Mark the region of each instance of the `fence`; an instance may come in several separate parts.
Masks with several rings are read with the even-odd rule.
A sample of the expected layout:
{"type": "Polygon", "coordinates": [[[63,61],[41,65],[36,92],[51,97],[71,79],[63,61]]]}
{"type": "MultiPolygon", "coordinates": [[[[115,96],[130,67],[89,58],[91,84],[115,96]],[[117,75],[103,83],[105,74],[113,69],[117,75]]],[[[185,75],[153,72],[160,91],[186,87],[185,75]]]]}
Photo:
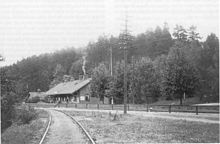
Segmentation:
{"type": "MultiPolygon", "coordinates": [[[[219,106],[217,105],[200,106],[196,105],[154,105],[148,104],[150,105],[142,104],[128,104],[127,106],[127,110],[130,111],[138,111],[157,112],[170,112],[168,113],[177,112],[196,113],[197,115],[200,113],[219,113],[219,106]]],[[[68,103],[68,106],[66,103],[62,103],[57,106],[59,107],[65,107],[83,109],[91,109],[110,110],[122,110],[124,109],[124,105],[122,104],[110,105],[112,104],[90,104],[72,103],[68,103]]],[[[33,104],[32,102],[31,106],[38,107],[50,108],[55,106],[55,104],[53,103],[41,103],[33,104]]]]}

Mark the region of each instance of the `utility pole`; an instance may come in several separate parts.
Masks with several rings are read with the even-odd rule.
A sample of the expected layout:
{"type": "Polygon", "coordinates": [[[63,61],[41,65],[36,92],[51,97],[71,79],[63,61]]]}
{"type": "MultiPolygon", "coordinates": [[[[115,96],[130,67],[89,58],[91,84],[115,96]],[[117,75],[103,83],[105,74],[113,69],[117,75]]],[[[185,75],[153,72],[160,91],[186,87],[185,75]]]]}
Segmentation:
{"type": "Polygon", "coordinates": [[[112,47],[110,45],[110,73],[112,77],[113,73],[113,69],[112,64],[113,63],[112,60],[113,62],[112,57],[112,47]]]}
{"type": "Polygon", "coordinates": [[[127,19],[127,15],[126,13],[125,24],[125,28],[120,36],[121,42],[121,47],[119,48],[123,49],[124,55],[124,114],[127,114],[127,105],[128,93],[128,89],[127,85],[128,87],[127,80],[128,82],[127,77],[127,62],[128,52],[128,48],[130,48],[129,45],[130,44],[129,41],[131,40],[131,36],[128,30],[128,24],[127,26],[128,21],[127,19]]]}
{"type": "Polygon", "coordinates": [[[125,25],[125,29],[122,36],[123,42],[124,58],[124,114],[127,114],[127,51],[128,45],[127,47],[128,41],[128,37],[127,22],[127,16],[126,14],[125,25]]]}
{"type": "MultiPolygon", "coordinates": [[[[134,56],[132,56],[132,81],[134,81],[134,56]]],[[[134,104],[134,94],[132,90],[132,104],[134,104]]],[[[132,86],[132,88],[133,88],[133,87],[132,86]]]]}
{"type": "MultiPolygon", "coordinates": [[[[113,67],[112,64],[113,66],[112,62],[113,64],[112,59],[113,61],[112,54],[112,47],[110,45],[110,73],[112,78],[113,74],[113,67]]],[[[114,104],[114,100],[112,95],[111,100],[111,104],[113,105],[114,104]]]]}
{"type": "Polygon", "coordinates": [[[125,44],[124,49],[124,114],[127,114],[127,47],[125,44]]]}

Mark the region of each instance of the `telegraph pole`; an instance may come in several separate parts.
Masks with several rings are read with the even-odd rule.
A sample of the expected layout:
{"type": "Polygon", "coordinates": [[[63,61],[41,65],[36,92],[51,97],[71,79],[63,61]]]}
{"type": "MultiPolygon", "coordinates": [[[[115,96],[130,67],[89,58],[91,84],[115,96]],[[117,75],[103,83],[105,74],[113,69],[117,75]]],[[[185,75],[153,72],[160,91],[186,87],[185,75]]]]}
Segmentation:
{"type": "MultiPolygon", "coordinates": [[[[132,81],[134,81],[134,56],[132,56],[132,81]]],[[[132,91],[132,104],[134,104],[134,93],[132,91]]],[[[133,87],[132,86],[132,88],[133,88],[133,87]]]]}
{"type": "MultiPolygon", "coordinates": [[[[110,45],[110,73],[112,78],[113,74],[113,69],[112,62],[113,64],[112,51],[112,47],[110,45]]],[[[111,104],[113,105],[114,104],[114,100],[112,95],[111,100],[111,104]]]]}
{"type": "Polygon", "coordinates": [[[124,43],[123,42],[124,46],[123,49],[124,47],[124,114],[127,114],[127,50],[128,46],[127,48],[128,41],[128,37],[127,22],[127,16],[126,14],[125,24],[125,28],[123,37],[124,43]]]}
{"type": "Polygon", "coordinates": [[[110,47],[110,73],[112,77],[113,73],[113,69],[112,62],[113,64],[112,60],[113,62],[112,55],[112,47],[110,47]]]}
{"type": "Polygon", "coordinates": [[[128,113],[127,112],[127,47],[125,44],[124,49],[124,114],[128,113]]]}
{"type": "Polygon", "coordinates": [[[127,85],[128,87],[127,83],[128,79],[127,81],[127,61],[128,53],[129,43],[130,45],[129,41],[131,40],[131,36],[128,30],[128,24],[127,26],[128,20],[127,21],[127,16],[126,14],[125,23],[125,28],[120,36],[121,40],[121,47],[119,47],[123,50],[124,56],[124,114],[127,114],[127,104],[128,90],[127,85]]]}

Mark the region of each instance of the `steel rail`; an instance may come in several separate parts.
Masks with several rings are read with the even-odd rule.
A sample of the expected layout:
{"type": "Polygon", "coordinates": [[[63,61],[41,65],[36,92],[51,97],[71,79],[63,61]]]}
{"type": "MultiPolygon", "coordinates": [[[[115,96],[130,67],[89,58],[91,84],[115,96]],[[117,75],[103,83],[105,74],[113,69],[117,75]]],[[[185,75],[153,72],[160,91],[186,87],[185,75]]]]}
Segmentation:
{"type": "Polygon", "coordinates": [[[43,137],[42,137],[40,142],[38,143],[41,144],[42,144],[46,136],[46,134],[47,134],[51,123],[52,117],[50,113],[50,112],[47,111],[49,114],[50,115],[48,124],[46,129],[43,135],[43,137]]]}
{"type": "Polygon", "coordinates": [[[90,135],[85,129],[80,122],[79,122],[72,116],[60,110],[55,110],[62,113],[69,117],[80,127],[87,137],[92,144],[97,144],[95,142],[90,135]]]}

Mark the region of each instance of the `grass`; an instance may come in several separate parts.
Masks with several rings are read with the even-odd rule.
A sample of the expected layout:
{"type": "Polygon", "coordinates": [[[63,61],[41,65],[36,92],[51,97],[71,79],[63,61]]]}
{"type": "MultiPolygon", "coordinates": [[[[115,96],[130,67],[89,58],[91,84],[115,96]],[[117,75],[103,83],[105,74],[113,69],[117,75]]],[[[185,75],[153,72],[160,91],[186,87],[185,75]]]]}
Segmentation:
{"type": "MultiPolygon", "coordinates": [[[[157,105],[168,105],[172,104],[179,105],[180,104],[180,100],[178,99],[174,99],[176,100],[160,100],[152,104],[157,105]]],[[[193,97],[191,98],[187,98],[184,100],[183,101],[183,105],[188,105],[201,103],[200,98],[198,97],[193,97]]]]}
{"type": "Polygon", "coordinates": [[[193,143],[219,143],[219,124],[213,124],[197,122],[193,122],[184,120],[177,120],[161,118],[151,117],[144,117],[132,115],[126,114],[128,115],[117,114],[118,119],[114,120],[115,114],[111,114],[96,112],[80,112],[68,111],[78,119],[96,141],[98,143],[159,143],[193,143]]]}
{"type": "Polygon", "coordinates": [[[199,114],[199,115],[187,113],[171,113],[173,114],[165,113],[160,113],[160,116],[170,116],[178,118],[184,118],[184,114],[185,116],[185,117],[189,118],[198,119],[203,119],[210,120],[219,121],[219,117],[215,115],[211,114],[199,114]]]}
{"type": "Polygon", "coordinates": [[[46,111],[41,110],[37,110],[38,116],[38,117],[27,124],[22,124],[20,125],[14,124],[3,132],[1,136],[1,140],[2,144],[32,144],[39,143],[40,139],[42,136],[47,124],[48,120],[48,116],[49,116],[46,111]]]}

